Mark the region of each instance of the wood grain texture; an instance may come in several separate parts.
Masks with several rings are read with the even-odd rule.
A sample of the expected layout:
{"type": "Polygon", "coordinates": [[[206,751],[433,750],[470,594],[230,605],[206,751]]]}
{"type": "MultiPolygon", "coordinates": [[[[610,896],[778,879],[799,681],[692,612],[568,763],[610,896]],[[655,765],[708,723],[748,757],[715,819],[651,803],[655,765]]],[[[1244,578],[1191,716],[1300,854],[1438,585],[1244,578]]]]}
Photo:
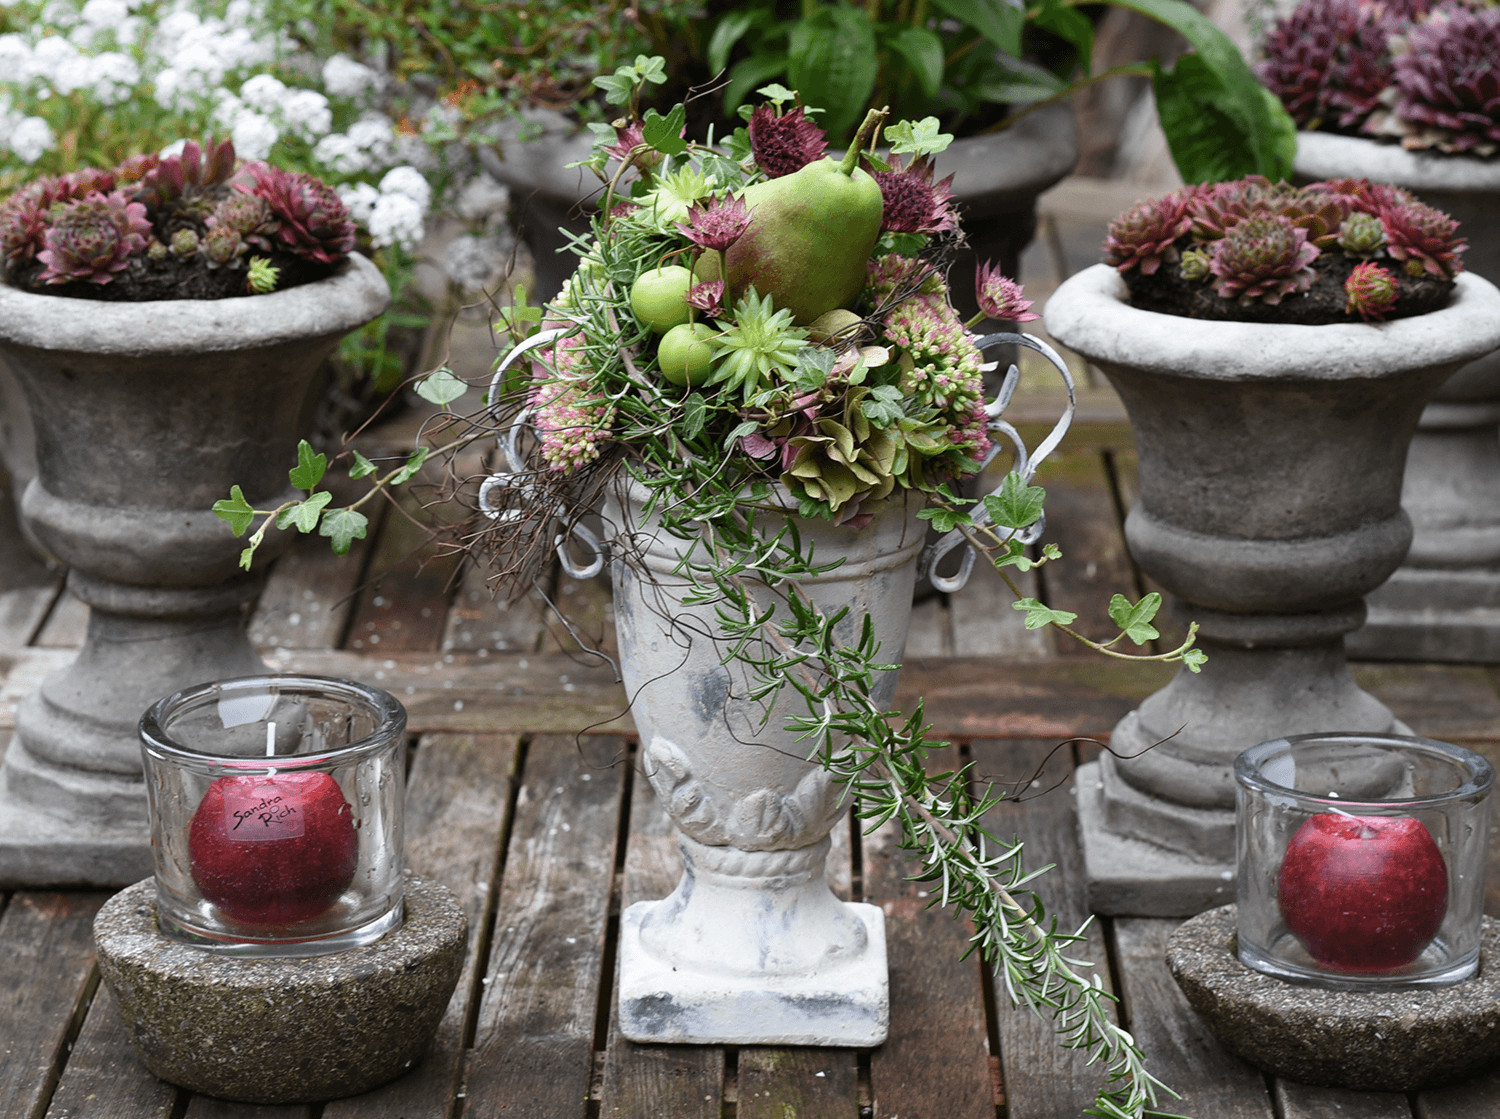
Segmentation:
{"type": "MultiPolygon", "coordinates": [[[[610,1008],[598,1114],[605,1119],[633,1119],[638,1116],[670,1116],[674,1119],[720,1119],[723,1110],[725,1052],[722,1046],[636,1044],[619,1033],[617,966],[608,994],[610,1008]]],[[[673,826],[638,767],[634,775],[620,903],[621,911],[636,902],[660,899],[672,892],[681,874],[681,858],[676,845],[673,826]]]]}
{"type": "MultiPolygon", "coordinates": [[[[1049,741],[1006,742],[976,741],[971,746],[976,775],[1014,792],[986,815],[984,827],[1000,840],[1016,837],[1023,843],[1022,862],[1028,869],[1057,864],[1031,887],[1062,931],[1076,931],[1088,917],[1086,898],[1087,882],[1077,844],[1071,787],[1072,752],[1049,741]]],[[[1079,1114],[1092,1103],[1105,1082],[1101,1067],[1088,1065],[1087,1054],[1059,1047],[1051,1022],[1028,1009],[1013,1005],[999,977],[995,978],[994,991],[1007,1119],[1042,1119],[1079,1114]]],[[[1113,989],[1102,927],[1095,922],[1087,931],[1087,939],[1068,948],[1068,956],[1093,962],[1107,990],[1113,989]]]]}
{"type": "Polygon", "coordinates": [[[1274,1096],[1281,1119],[1411,1119],[1412,1111],[1407,1098],[1403,1093],[1357,1092],[1344,1089],[1319,1087],[1278,1079],[1274,1088],[1274,1096]]]}
{"type": "Polygon", "coordinates": [[[502,841],[508,831],[511,783],[515,775],[517,741],[509,736],[433,736],[423,739],[411,767],[406,804],[406,860],[411,871],[452,889],[469,920],[468,942],[463,969],[427,1056],[411,1071],[382,1089],[326,1105],[321,1119],[447,1119],[461,1085],[467,1028],[482,993],[478,951],[484,947],[502,841]]]}
{"type": "Polygon", "coordinates": [[[1197,1017],[1170,976],[1164,957],[1167,938],[1180,922],[1169,919],[1121,918],[1113,922],[1119,973],[1117,977],[1123,997],[1128,1027],[1145,1055],[1148,1069],[1180,1095],[1180,1100],[1161,1099],[1163,1110],[1218,1119],[1273,1119],[1272,1105],[1261,1072],[1225,1052],[1197,1017]]]}
{"type": "Polygon", "coordinates": [[[473,563],[465,564],[456,595],[448,612],[443,640],[444,649],[471,651],[482,654],[513,652],[530,653],[538,650],[545,631],[548,608],[535,590],[512,603],[497,599],[489,581],[489,573],[473,563]]]}
{"type": "Polygon", "coordinates": [[[1416,1098],[1416,1119],[1500,1119],[1500,1067],[1484,1075],[1459,1085],[1420,1093],[1416,1098]]]}
{"type": "Polygon", "coordinates": [[[465,1114],[469,1119],[583,1116],[590,1087],[592,1046],[613,872],[618,818],[622,809],[624,769],[614,761],[621,744],[607,737],[583,741],[543,738],[532,742],[527,752],[496,913],[493,939],[483,980],[486,987],[467,1064],[465,1114]]]}
{"type": "Polygon", "coordinates": [[[82,1023],[94,982],[93,918],[109,895],[92,891],[46,893],[26,891],[14,893],[0,918],[0,1051],[0,1115],[24,1119],[43,1114],[66,1059],[65,1044],[82,1023]]]}
{"type": "Polygon", "coordinates": [[[204,1096],[194,1096],[186,1110],[183,1119],[313,1119],[317,1114],[316,1105],[258,1105],[237,1103],[204,1096]]]}
{"type": "Polygon", "coordinates": [[[788,1119],[857,1119],[859,1112],[857,1093],[857,1065],[854,1051],[824,1048],[744,1047],[738,1052],[738,1102],[737,1119],[788,1119]]]}
{"type": "Polygon", "coordinates": [[[442,638],[448,601],[458,570],[458,560],[451,556],[433,556],[431,543],[432,531],[426,523],[443,514],[443,509],[422,508],[411,492],[401,492],[397,505],[387,510],[371,553],[368,572],[351,614],[347,642],[351,649],[380,653],[438,648],[442,638]]]}
{"type": "Polygon", "coordinates": [[[113,998],[106,985],[100,984],[48,1109],[45,1119],[168,1119],[178,1099],[178,1089],[152,1076],[137,1056],[113,998]]]}
{"type": "MultiPolygon", "coordinates": [[[[981,971],[975,958],[959,962],[972,928],[941,908],[930,908],[930,883],[905,881],[917,869],[899,848],[897,829],[890,823],[864,838],[865,900],[880,905],[885,914],[890,974],[891,1023],[889,1040],[871,1054],[871,1091],[876,1119],[995,1119],[995,1100],[990,1071],[988,1033],[983,1006],[981,971]]],[[[957,751],[951,747],[933,754],[930,765],[935,772],[957,767],[957,751]]]]}

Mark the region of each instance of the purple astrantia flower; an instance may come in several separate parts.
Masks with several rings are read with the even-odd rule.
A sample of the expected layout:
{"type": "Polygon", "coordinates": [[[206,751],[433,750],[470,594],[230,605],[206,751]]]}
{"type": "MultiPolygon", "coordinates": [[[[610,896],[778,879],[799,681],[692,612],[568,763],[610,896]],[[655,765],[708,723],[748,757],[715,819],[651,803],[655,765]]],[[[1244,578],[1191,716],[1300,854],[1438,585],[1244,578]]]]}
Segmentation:
{"type": "Polygon", "coordinates": [[[1036,320],[1040,317],[1030,310],[1033,301],[1025,299],[1021,284],[1004,276],[997,265],[990,263],[977,265],[976,271],[975,290],[977,304],[987,317],[998,320],[1021,322],[1036,320]]]}
{"type": "Polygon", "coordinates": [[[661,153],[652,148],[646,147],[639,151],[635,150],[645,144],[641,122],[633,122],[626,127],[616,129],[616,143],[603,149],[610,157],[622,163],[630,161],[635,167],[648,170],[656,166],[662,158],[661,153]],[[631,158],[631,152],[635,152],[634,159],[631,158]]]}
{"type": "Polygon", "coordinates": [[[798,107],[779,116],[770,105],[761,105],[754,110],[748,124],[748,131],[753,158],[769,178],[776,178],[796,172],[809,163],[822,157],[827,147],[826,132],[805,117],[803,107],[798,107]]]}
{"type": "Polygon", "coordinates": [[[742,199],[728,194],[696,203],[688,210],[688,223],[676,223],[676,229],[695,244],[704,249],[725,251],[738,240],[749,226],[751,218],[750,211],[742,199]]]}
{"type": "Polygon", "coordinates": [[[933,180],[934,169],[930,160],[924,157],[912,159],[904,169],[887,172],[876,172],[873,176],[880,187],[883,202],[882,231],[932,234],[954,229],[958,218],[950,207],[952,174],[934,185],[933,180]]]}
{"type": "Polygon", "coordinates": [[[690,306],[716,318],[722,315],[724,309],[722,305],[724,281],[706,281],[693,286],[687,294],[687,302],[690,306]]]}

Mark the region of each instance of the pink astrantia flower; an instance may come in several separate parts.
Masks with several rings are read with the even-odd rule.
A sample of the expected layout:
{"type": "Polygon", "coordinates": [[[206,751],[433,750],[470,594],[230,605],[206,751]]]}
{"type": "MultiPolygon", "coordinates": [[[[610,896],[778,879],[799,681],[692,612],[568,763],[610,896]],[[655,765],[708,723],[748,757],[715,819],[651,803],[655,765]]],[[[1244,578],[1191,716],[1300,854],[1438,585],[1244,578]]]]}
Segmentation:
{"type": "Polygon", "coordinates": [[[1039,319],[1038,315],[1030,310],[1033,301],[1025,300],[1021,284],[1004,276],[994,263],[985,263],[977,266],[975,283],[976,301],[986,316],[993,319],[1019,323],[1039,319]]]}
{"type": "Polygon", "coordinates": [[[750,212],[743,200],[728,194],[695,203],[688,211],[688,223],[676,223],[677,230],[700,248],[721,251],[726,250],[738,240],[749,226],[751,218],[750,212]]]}
{"type": "Polygon", "coordinates": [[[925,233],[943,232],[957,227],[957,218],[950,205],[952,174],[934,185],[933,180],[934,168],[930,160],[924,157],[911,160],[904,169],[887,172],[875,172],[874,177],[881,190],[883,203],[882,230],[890,232],[925,233]]]}
{"type": "Polygon", "coordinates": [[[824,155],[827,147],[826,133],[806,117],[801,106],[778,116],[770,105],[761,105],[754,110],[748,124],[748,131],[753,158],[769,179],[791,174],[824,155]]]}
{"type": "Polygon", "coordinates": [[[604,151],[613,159],[623,163],[629,162],[637,168],[648,170],[656,166],[662,159],[661,153],[650,147],[642,147],[645,143],[642,124],[636,120],[624,128],[616,128],[616,144],[605,147],[604,151]]]}
{"type": "Polygon", "coordinates": [[[722,315],[723,311],[722,301],[724,289],[724,281],[705,281],[692,287],[687,294],[687,304],[716,318],[722,315]]]}

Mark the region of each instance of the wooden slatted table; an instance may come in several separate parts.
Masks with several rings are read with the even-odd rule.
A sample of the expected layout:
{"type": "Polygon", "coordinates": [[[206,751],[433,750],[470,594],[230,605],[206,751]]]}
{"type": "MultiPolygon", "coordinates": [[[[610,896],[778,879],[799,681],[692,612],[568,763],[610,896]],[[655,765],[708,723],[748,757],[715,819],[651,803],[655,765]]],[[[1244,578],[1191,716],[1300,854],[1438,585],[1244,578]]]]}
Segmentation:
{"type": "MultiPolygon", "coordinates": [[[[350,675],[391,690],[411,712],[408,863],[456,891],[472,921],[467,964],[430,1056],[405,1078],[363,1096],[313,1107],[249,1107],[193,1096],[154,1080],[137,1061],[94,964],[90,926],[106,892],[0,891],[0,1119],[786,1119],[1063,1119],[1091,1103],[1102,1074],[1056,1046],[1046,1024],[1012,1007],[982,963],[959,960],[968,934],[914,881],[891,832],[838,828],[831,870],[839,893],[881,905],[888,918],[892,1004],[891,1039],[876,1050],[636,1045],[619,1037],[613,996],[619,914],[625,905],[669,892],[680,865],[667,820],[635,766],[631,724],[608,662],[586,655],[535,599],[497,609],[477,572],[420,562],[420,534],[393,512],[343,561],[306,539],[275,566],[251,632],[275,667],[350,675]]],[[[1070,927],[1087,917],[1070,790],[1072,771],[1098,748],[1062,740],[1106,736],[1118,717],[1170,676],[1162,667],[1115,664],[1022,627],[1003,586],[982,574],[960,595],[923,602],[913,619],[901,697],[926,696],[928,715],[953,745],[932,763],[943,769],[964,761],[1017,794],[991,812],[990,829],[1024,839],[1029,862],[1057,864],[1038,884],[1048,908],[1070,927]]],[[[1183,1095],[1170,1108],[1207,1119],[1500,1119],[1500,1075],[1421,1096],[1345,1093],[1274,1081],[1223,1053],[1185,1005],[1161,961],[1172,920],[1097,920],[1076,953],[1094,963],[1157,1073],[1183,1095]]],[[[1066,453],[1045,468],[1050,534],[1068,559],[1043,569],[1034,590],[1051,605],[1078,611],[1083,628],[1105,633],[1108,595],[1149,589],[1129,562],[1119,528],[1133,491],[1134,452],[1116,402],[1093,389],[1066,453]]],[[[79,644],[84,613],[53,574],[24,556],[12,521],[0,520],[0,744],[10,736],[15,703],[79,644]]],[[[1355,675],[1419,732],[1477,747],[1500,764],[1500,695],[1494,670],[1475,666],[1361,665],[1355,675]]],[[[607,586],[598,581],[552,588],[586,639],[608,654],[612,640],[607,586]]],[[[1022,426],[1044,431],[1045,396],[1020,400],[1022,426]]],[[[1500,857],[1492,857],[1486,912],[1500,916],[1500,857]]]]}

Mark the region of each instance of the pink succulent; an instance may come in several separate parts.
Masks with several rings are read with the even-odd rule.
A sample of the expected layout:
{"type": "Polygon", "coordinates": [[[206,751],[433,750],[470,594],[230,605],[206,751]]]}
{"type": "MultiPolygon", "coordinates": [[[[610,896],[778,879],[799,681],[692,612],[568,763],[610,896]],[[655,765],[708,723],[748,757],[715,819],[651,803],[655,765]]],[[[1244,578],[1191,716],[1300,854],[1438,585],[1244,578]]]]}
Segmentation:
{"type": "Polygon", "coordinates": [[[1296,226],[1286,217],[1273,214],[1256,214],[1236,224],[1216,244],[1209,268],[1217,279],[1215,289],[1221,297],[1248,303],[1258,299],[1268,304],[1278,304],[1285,295],[1308,290],[1316,276],[1310,265],[1320,254],[1316,246],[1309,242],[1306,231],[1296,226]]]}
{"type": "Polygon", "coordinates": [[[1194,193],[1189,189],[1138,203],[1110,223],[1104,247],[1105,259],[1123,273],[1137,266],[1144,275],[1154,274],[1161,264],[1175,261],[1179,255],[1175,242],[1188,233],[1192,225],[1188,207],[1194,193]]]}
{"type": "Polygon", "coordinates": [[[1404,263],[1406,272],[1414,277],[1426,272],[1442,280],[1452,280],[1463,268],[1459,255],[1467,249],[1467,242],[1458,235],[1458,223],[1447,214],[1416,200],[1404,191],[1383,196],[1377,214],[1385,228],[1387,253],[1391,258],[1404,263]]]}
{"type": "Polygon", "coordinates": [[[241,189],[265,199],[279,223],[278,235],[283,245],[301,258],[326,264],[338,263],[354,248],[356,228],[344,204],[332,187],[311,175],[284,171],[261,164],[252,169],[254,186],[241,189]]]}
{"type": "Polygon", "coordinates": [[[997,265],[991,263],[977,264],[975,287],[977,305],[988,318],[1018,323],[1039,319],[1038,315],[1030,310],[1033,301],[1025,300],[1022,284],[1004,276],[997,265]]]}
{"type": "Polygon", "coordinates": [[[36,259],[45,266],[36,281],[45,284],[60,284],[75,281],[104,284],[126,269],[132,256],[145,250],[150,240],[151,228],[144,205],[129,200],[122,192],[100,193],[96,191],[84,198],[60,204],[51,211],[43,247],[36,259]]]}
{"type": "Polygon", "coordinates": [[[822,156],[827,148],[826,132],[806,118],[801,106],[779,115],[771,105],[761,105],[754,110],[747,126],[753,158],[768,178],[777,178],[793,173],[822,156]]]}
{"type": "Polygon", "coordinates": [[[1387,269],[1373,262],[1364,262],[1355,266],[1345,283],[1347,300],[1345,310],[1349,314],[1358,313],[1367,322],[1379,322],[1396,305],[1398,294],[1395,279],[1387,269]]]}
{"type": "Polygon", "coordinates": [[[1469,152],[1486,157],[1500,150],[1500,8],[1448,3],[1412,26],[1405,36],[1405,48],[1394,60],[1393,84],[1398,93],[1394,112],[1407,133],[1402,144],[1415,148],[1435,147],[1447,152],[1469,152]]]}

